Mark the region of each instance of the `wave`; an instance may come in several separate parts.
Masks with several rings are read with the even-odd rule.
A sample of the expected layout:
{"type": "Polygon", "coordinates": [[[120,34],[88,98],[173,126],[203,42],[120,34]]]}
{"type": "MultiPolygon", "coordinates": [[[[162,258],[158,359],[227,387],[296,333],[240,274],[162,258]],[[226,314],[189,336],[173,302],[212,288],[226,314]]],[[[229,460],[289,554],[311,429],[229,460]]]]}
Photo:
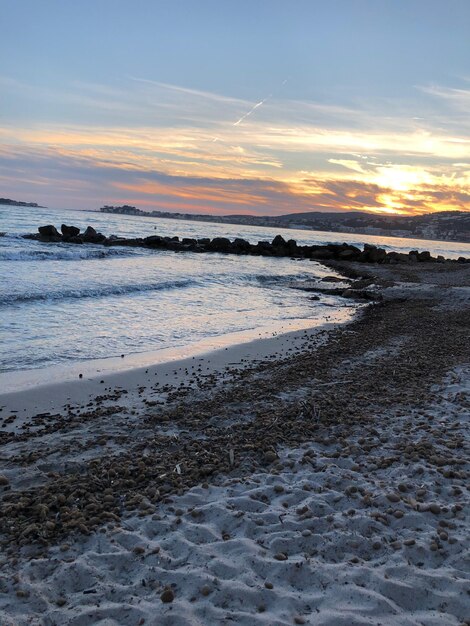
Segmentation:
{"type": "Polygon", "coordinates": [[[0,261],[40,261],[59,260],[70,261],[85,260],[102,259],[116,257],[125,257],[138,256],[144,254],[140,250],[136,252],[125,249],[112,248],[99,250],[97,249],[85,249],[76,247],[75,249],[51,250],[24,250],[18,251],[4,250],[0,250],[0,261]]]}
{"type": "Polygon", "coordinates": [[[300,273],[279,275],[275,274],[256,274],[252,276],[252,277],[247,277],[249,281],[251,279],[256,282],[260,283],[264,286],[287,285],[295,281],[302,280],[313,279],[317,278],[314,273],[298,272],[300,273]]]}
{"type": "Polygon", "coordinates": [[[170,281],[165,281],[157,283],[150,283],[127,285],[120,285],[103,286],[87,289],[71,289],[65,288],[60,291],[56,291],[41,293],[5,294],[0,296],[0,306],[34,302],[45,302],[72,299],[99,298],[126,295],[153,291],[157,291],[186,288],[196,285],[198,281],[187,279],[182,280],[170,281]]]}

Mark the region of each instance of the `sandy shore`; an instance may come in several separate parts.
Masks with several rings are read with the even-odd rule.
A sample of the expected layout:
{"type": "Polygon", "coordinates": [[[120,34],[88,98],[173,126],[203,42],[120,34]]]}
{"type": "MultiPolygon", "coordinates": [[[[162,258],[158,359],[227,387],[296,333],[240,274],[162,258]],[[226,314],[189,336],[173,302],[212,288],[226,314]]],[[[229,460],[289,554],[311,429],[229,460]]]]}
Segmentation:
{"type": "Polygon", "coordinates": [[[420,268],[349,266],[342,271],[372,276],[384,299],[347,325],[314,335],[305,333],[273,339],[271,355],[260,357],[258,344],[253,355],[216,361],[206,373],[198,361],[166,371],[158,381],[123,376],[122,385],[94,382],[102,394],[88,387],[89,402],[64,408],[70,390],[54,402],[54,413],[33,415],[34,399],[15,397],[18,413],[2,410],[2,503],[0,527],[3,550],[0,584],[0,624],[19,624],[329,624],[463,624],[468,617],[468,420],[470,405],[470,284],[468,267],[420,264],[420,268]]]}

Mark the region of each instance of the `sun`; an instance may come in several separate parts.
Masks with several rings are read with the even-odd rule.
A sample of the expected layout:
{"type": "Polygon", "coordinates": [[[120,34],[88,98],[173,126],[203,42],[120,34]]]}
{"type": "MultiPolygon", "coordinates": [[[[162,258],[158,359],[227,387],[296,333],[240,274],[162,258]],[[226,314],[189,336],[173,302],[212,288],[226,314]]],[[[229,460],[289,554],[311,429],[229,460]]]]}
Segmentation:
{"type": "Polygon", "coordinates": [[[414,166],[398,165],[387,165],[378,167],[372,181],[376,184],[384,188],[399,192],[405,192],[413,189],[423,184],[428,184],[432,183],[432,176],[425,170],[414,166]]]}

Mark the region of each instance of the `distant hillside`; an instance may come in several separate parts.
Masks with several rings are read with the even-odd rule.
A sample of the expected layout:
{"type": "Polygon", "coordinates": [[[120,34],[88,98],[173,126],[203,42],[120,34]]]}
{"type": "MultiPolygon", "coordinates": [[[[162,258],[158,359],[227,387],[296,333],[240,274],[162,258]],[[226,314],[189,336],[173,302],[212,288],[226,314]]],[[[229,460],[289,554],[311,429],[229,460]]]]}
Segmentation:
{"type": "Polygon", "coordinates": [[[125,205],[120,207],[104,206],[99,210],[104,213],[117,213],[171,219],[277,227],[384,236],[430,239],[463,242],[470,242],[470,212],[455,211],[441,212],[416,216],[391,216],[377,215],[365,212],[332,212],[328,213],[316,212],[295,213],[278,216],[233,215],[223,216],[216,216],[156,211],[143,211],[133,206],[125,205]]]}
{"type": "Polygon", "coordinates": [[[30,203],[19,201],[14,200],[6,198],[0,198],[0,205],[15,206],[29,207],[40,208],[46,208],[41,206],[36,203],[30,202],[30,203]]]}

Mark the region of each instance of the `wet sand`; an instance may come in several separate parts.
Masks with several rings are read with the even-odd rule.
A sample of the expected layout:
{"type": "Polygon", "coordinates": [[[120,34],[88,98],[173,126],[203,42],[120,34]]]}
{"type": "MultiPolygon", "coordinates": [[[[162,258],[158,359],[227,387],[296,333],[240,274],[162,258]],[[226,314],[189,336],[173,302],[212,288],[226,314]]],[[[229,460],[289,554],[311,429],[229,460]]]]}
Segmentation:
{"type": "Polygon", "coordinates": [[[31,416],[32,406],[11,415],[2,411],[2,565],[0,617],[1,624],[401,624],[462,624],[468,616],[468,527],[467,518],[468,436],[470,353],[470,283],[468,266],[423,264],[418,267],[337,265],[342,271],[371,277],[383,300],[366,308],[353,322],[314,337],[300,335],[298,343],[277,351],[283,357],[227,364],[205,372],[195,362],[183,379],[160,381],[153,386],[143,379],[138,403],[128,389],[104,385],[103,393],[84,404],[46,415],[31,416]]]}

